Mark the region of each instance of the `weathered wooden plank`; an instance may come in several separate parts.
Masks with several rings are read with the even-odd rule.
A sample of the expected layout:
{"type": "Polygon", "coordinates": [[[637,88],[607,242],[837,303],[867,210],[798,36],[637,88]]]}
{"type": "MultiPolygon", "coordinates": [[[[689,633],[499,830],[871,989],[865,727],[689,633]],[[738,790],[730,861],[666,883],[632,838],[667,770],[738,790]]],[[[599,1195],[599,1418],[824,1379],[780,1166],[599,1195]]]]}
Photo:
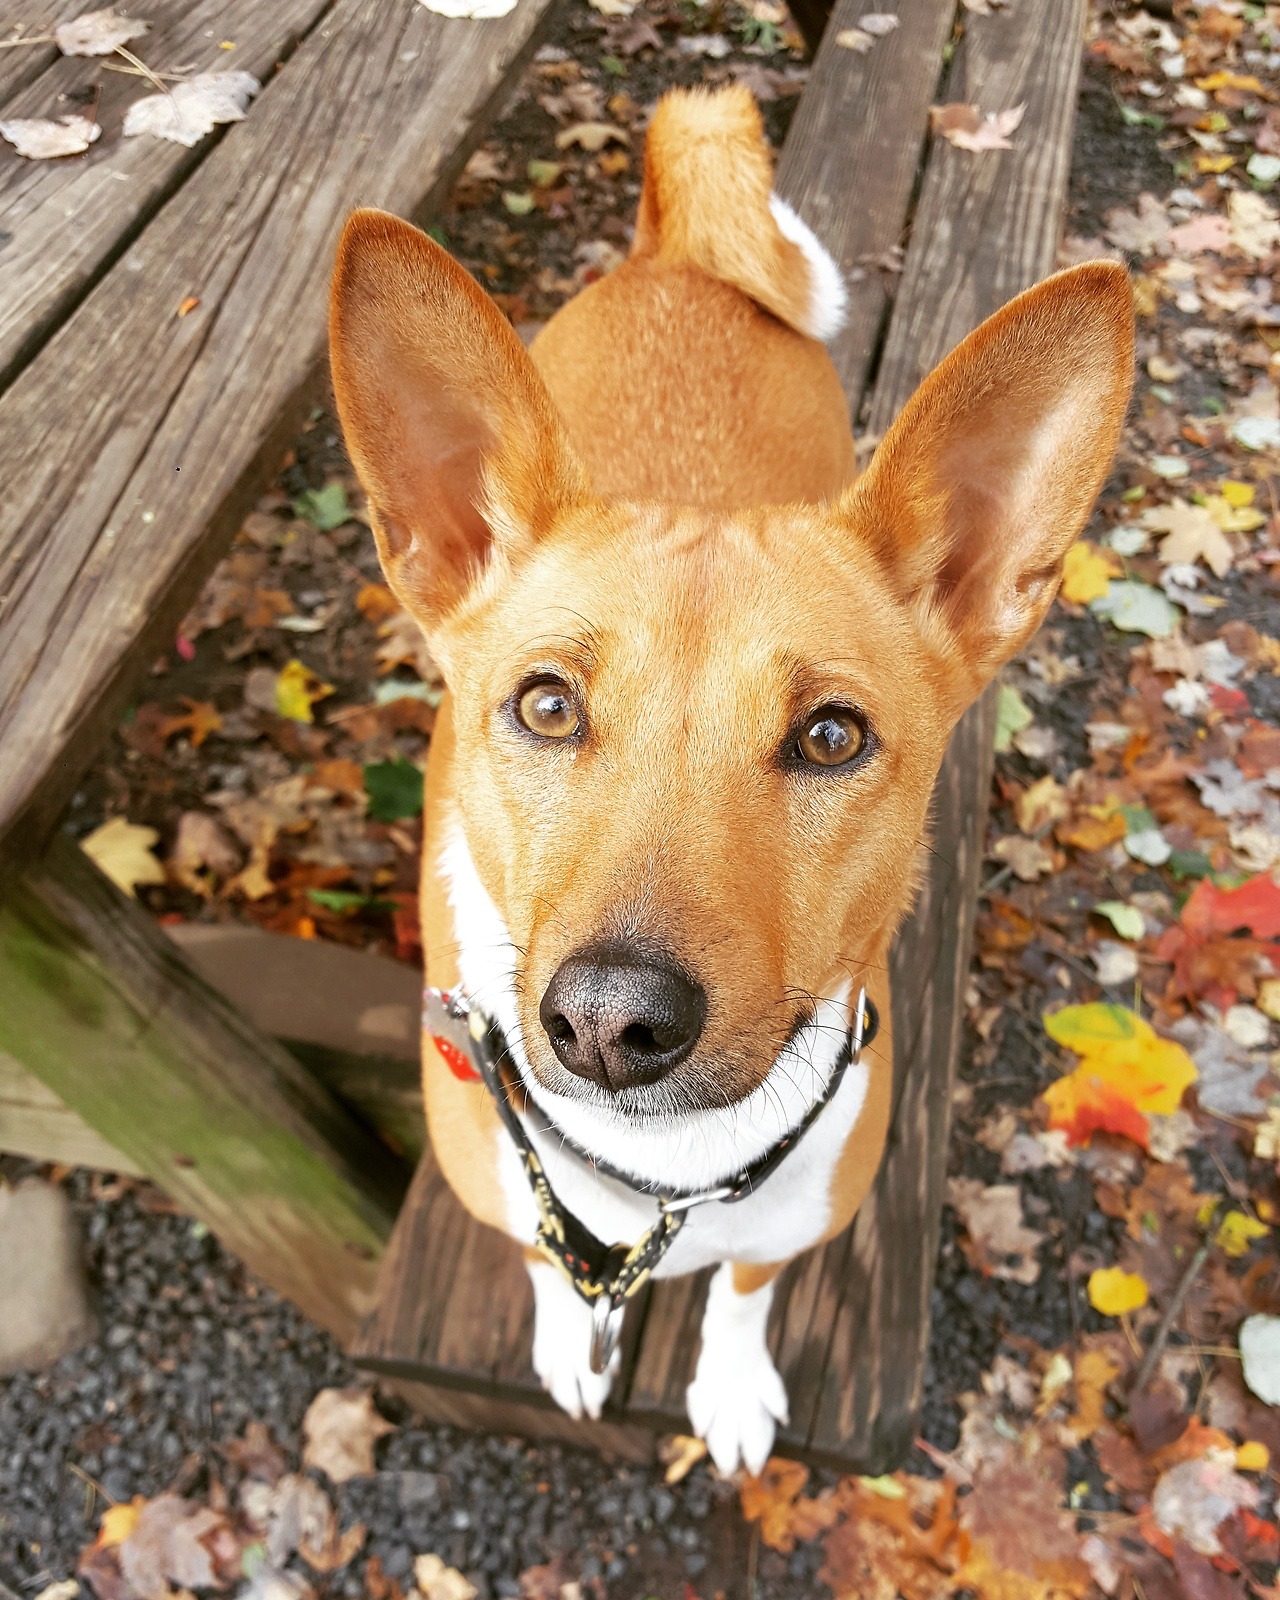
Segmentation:
{"type": "Polygon", "coordinates": [[[0,1047],[222,1239],[254,1271],[340,1337],[348,1337],[368,1308],[374,1274],[400,1195],[395,1159],[368,1138],[283,1048],[261,1036],[201,980],[140,906],[120,893],[75,846],[60,838],[43,861],[15,886],[0,909],[0,1047]]]}
{"type": "MultiPolygon", "coordinates": [[[[804,1393],[815,1396],[807,1443],[814,1453],[850,1455],[875,1472],[894,1463],[909,1448],[918,1416],[946,1161],[947,1134],[991,769],[995,691],[967,713],[951,744],[935,794],[933,852],[922,898],[895,945],[892,962],[898,1103],[879,1180],[855,1222],[847,1255],[836,1240],[824,1254],[823,1319],[831,1331],[825,1369],[816,1385],[804,1366],[804,1393]]],[[[1028,109],[1013,150],[976,158],[939,140],[932,150],[870,410],[871,431],[881,433],[925,374],[979,321],[1053,268],[1064,205],[1083,35],[1084,0],[1021,0],[1017,7],[985,17],[969,14],[948,89],[949,98],[1000,110],[1026,101],[1028,109]]],[[[792,1352],[783,1347],[784,1376],[792,1352]]]]}
{"type": "Polygon", "coordinates": [[[900,25],[864,55],[837,45],[836,36],[868,8],[864,0],[837,0],[783,150],[777,174],[777,191],[800,213],[844,270],[850,289],[849,318],[829,347],[856,419],[878,347],[884,317],[896,284],[896,275],[875,264],[903,242],[909,206],[928,136],[928,108],[935,98],[942,69],[943,46],[952,28],[956,0],[917,0],[900,10],[900,25]]]}
{"type": "Polygon", "coordinates": [[[478,26],[383,0],[338,0],[263,92],[234,136],[221,142],[0,399],[0,468],[6,488],[0,518],[0,827],[11,862],[46,834],[141,672],[167,638],[270,471],[313,395],[323,362],[327,283],[336,236],[350,207],[368,203],[419,216],[431,209],[481,135],[509,77],[535,46],[549,0],[525,0],[507,17],[478,26]],[[200,304],[181,320],[173,310],[188,295],[200,304]],[[110,382],[86,383],[89,373],[110,374],[110,382]]]}
{"type": "Polygon", "coordinates": [[[14,1058],[0,1050],[0,1151],[40,1160],[91,1167],[112,1172],[140,1175],[140,1169],[92,1128],[45,1085],[25,1070],[14,1058]]]}
{"type": "Polygon", "coordinates": [[[8,116],[14,97],[49,68],[60,56],[53,42],[14,44],[7,41],[22,40],[47,40],[56,24],[71,19],[87,8],[79,0],[23,0],[21,14],[12,14],[0,21],[0,115],[8,116]]]}
{"type": "MultiPolygon", "coordinates": [[[[39,77],[11,97],[6,116],[50,116],[77,105],[84,91],[100,90],[95,115],[104,132],[84,156],[56,161],[26,161],[7,145],[0,145],[0,206],[5,236],[0,241],[0,385],[35,350],[93,280],[130,243],[164,199],[207,154],[219,137],[234,138],[243,125],[219,128],[193,148],[148,136],[122,137],[122,122],[129,103],[157,91],[146,80],[107,69],[100,59],[56,57],[39,77]]],[[[150,23],[149,31],[134,42],[135,52],[159,73],[190,67],[200,71],[245,70],[265,80],[325,11],[328,0],[198,0],[131,0],[129,14],[150,23]]]]}

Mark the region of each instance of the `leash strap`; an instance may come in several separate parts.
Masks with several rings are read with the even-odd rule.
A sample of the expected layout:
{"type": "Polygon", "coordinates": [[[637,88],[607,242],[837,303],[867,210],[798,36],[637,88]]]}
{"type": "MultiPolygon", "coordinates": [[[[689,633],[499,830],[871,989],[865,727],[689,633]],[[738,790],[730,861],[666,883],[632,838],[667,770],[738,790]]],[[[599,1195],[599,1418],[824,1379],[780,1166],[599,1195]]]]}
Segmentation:
{"type": "Polygon", "coordinates": [[[648,1187],[581,1148],[552,1123],[539,1130],[557,1134],[574,1154],[596,1170],[660,1201],[658,1217],[633,1244],[607,1245],[556,1197],[530,1136],[514,1104],[515,1088],[506,1077],[511,1055],[502,1030],[461,994],[425,989],[424,1021],[438,1050],[457,1078],[483,1082],[521,1159],[539,1216],[534,1246],[561,1271],[593,1312],[591,1370],[602,1375],[617,1349],[625,1303],[639,1291],[668,1252],[693,1207],[716,1201],[732,1203],[755,1191],[797,1145],[835,1095],[847,1069],[877,1033],[880,1019],[872,1002],[861,992],[856,1016],[822,1097],[812,1106],[800,1124],[735,1179],[710,1191],[682,1192],[648,1187]]]}

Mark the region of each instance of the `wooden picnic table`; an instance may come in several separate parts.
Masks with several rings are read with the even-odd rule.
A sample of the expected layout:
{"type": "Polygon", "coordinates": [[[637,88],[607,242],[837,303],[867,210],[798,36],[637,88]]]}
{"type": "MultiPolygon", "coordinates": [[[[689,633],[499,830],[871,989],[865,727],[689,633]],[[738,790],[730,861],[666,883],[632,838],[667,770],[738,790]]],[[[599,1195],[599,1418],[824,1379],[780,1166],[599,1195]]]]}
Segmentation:
{"type": "MultiPolygon", "coordinates": [[[[405,0],[130,1],[153,25],[145,44],[151,65],[246,66],[266,82],[245,119],[194,149],[119,139],[120,106],[138,90],[126,77],[102,96],[103,137],[84,158],[35,171],[0,156],[0,208],[18,220],[0,246],[0,994],[0,1148],[8,1121],[47,1139],[151,1175],[274,1286],[347,1338],[364,1366],[402,1384],[421,1411],[446,1421],[551,1434],[644,1456],[656,1429],[682,1431],[706,1278],[660,1282],[629,1315],[622,1373],[604,1420],[576,1424],[555,1411],[530,1369],[531,1295],[516,1246],[465,1216],[426,1152],[391,1230],[406,1172],[376,1132],[404,1129],[406,1052],[356,1073],[295,1047],[325,1032],[254,1002],[247,970],[270,968],[277,956],[180,949],[55,830],[79,778],[231,536],[317,392],[327,275],[340,220],[357,203],[425,216],[475,143],[496,97],[534,47],[550,0],[523,0],[501,22],[448,23],[405,0]],[[253,1021],[225,995],[248,998],[253,1021]]],[[[1053,267],[1063,209],[1083,31],[1084,0],[1029,0],[982,17],[945,0],[914,0],[866,55],[838,44],[868,0],[837,0],[782,155],[777,186],[832,250],[851,282],[851,317],[832,349],[860,433],[879,436],[923,375],[983,317],[1053,267]],[[1011,150],[976,156],[929,138],[929,105],[943,100],[1028,108],[1011,150]]],[[[770,1337],[793,1407],[780,1447],[814,1459],[877,1472],[901,1459],[916,1432],[963,1002],[990,776],[995,701],[989,694],[961,723],[939,781],[926,886],[893,954],[896,1107],[874,1191],[848,1231],[787,1269],[775,1298],[770,1337]]],[[[0,51],[0,115],[46,113],[94,69],[50,55],[16,72],[0,51]]],[[[825,8],[815,0],[805,26],[816,35],[825,8]]],[[[81,8],[40,0],[54,20],[81,8]]]]}

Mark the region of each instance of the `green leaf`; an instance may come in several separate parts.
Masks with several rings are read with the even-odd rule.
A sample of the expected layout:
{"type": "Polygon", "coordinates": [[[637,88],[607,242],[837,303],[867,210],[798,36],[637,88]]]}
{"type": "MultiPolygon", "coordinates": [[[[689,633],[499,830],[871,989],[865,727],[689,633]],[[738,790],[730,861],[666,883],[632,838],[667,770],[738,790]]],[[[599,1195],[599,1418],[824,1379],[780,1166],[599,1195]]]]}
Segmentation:
{"type": "Polygon", "coordinates": [[[345,486],[335,479],[318,490],[307,489],[293,501],[292,508],[296,516],[308,522],[320,531],[329,532],[352,519],[345,486]]]}
{"type": "Polygon", "coordinates": [[[627,76],[628,70],[625,63],[619,58],[614,56],[603,56],[600,63],[604,70],[614,76],[623,77],[627,76]]]}
{"type": "Polygon", "coordinates": [[[1007,685],[1001,685],[998,698],[997,717],[995,736],[995,751],[1005,754],[1011,750],[1013,736],[1032,722],[1033,714],[1015,688],[1007,685]]]}
{"type": "Polygon", "coordinates": [[[1212,870],[1209,858],[1203,851],[1193,850],[1175,850],[1171,853],[1168,863],[1169,870],[1179,880],[1200,879],[1209,876],[1212,870]]]}
{"type": "Polygon", "coordinates": [[[527,174],[531,182],[540,188],[550,187],[560,176],[564,169],[562,163],[534,158],[527,163],[527,174]]]}
{"type": "Polygon", "coordinates": [[[1095,912],[1107,918],[1118,935],[1125,940],[1140,940],[1145,932],[1145,922],[1142,912],[1137,908],[1121,901],[1111,900],[1097,903],[1093,908],[1095,912]]]}
{"type": "Polygon", "coordinates": [[[1105,594],[1090,602],[1090,609],[1096,615],[1110,620],[1115,627],[1123,631],[1141,632],[1151,637],[1165,638],[1175,630],[1181,614],[1161,590],[1135,580],[1112,580],[1105,594]]]}
{"type": "Polygon", "coordinates": [[[1159,822],[1155,815],[1145,807],[1135,803],[1121,807],[1121,814],[1125,819],[1128,834],[1134,834],[1159,829],[1159,822]]]}
{"type": "Polygon", "coordinates": [[[389,822],[418,816],[423,809],[423,773],[415,763],[400,759],[366,765],[363,770],[365,786],[368,797],[367,816],[378,821],[389,822]]]}
{"type": "Polygon", "coordinates": [[[313,903],[338,914],[360,911],[380,912],[395,910],[395,902],[387,899],[354,891],[310,889],[307,896],[313,903]]]}
{"type": "Polygon", "coordinates": [[[509,213],[516,216],[522,216],[530,214],[535,209],[535,201],[532,194],[506,191],[502,195],[503,204],[509,213]]]}

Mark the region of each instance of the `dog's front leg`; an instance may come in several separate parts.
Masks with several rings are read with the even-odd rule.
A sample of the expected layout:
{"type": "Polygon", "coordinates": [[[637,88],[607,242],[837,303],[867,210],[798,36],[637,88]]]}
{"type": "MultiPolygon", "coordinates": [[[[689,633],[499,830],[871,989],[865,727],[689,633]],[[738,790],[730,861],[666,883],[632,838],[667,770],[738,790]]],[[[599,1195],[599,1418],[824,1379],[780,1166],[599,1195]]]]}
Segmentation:
{"type": "Polygon", "coordinates": [[[598,1418],[618,1367],[619,1355],[616,1351],[607,1371],[599,1376],[590,1369],[592,1311],[560,1271],[536,1251],[525,1250],[525,1259],[535,1299],[535,1323],[532,1361],[538,1377],[557,1404],[571,1416],[598,1418]]]}
{"type": "Polygon", "coordinates": [[[768,1458],[778,1423],[787,1423],[789,1415],[785,1386],[771,1358],[766,1339],[767,1323],[778,1266],[754,1267],[725,1262],[711,1281],[701,1329],[701,1349],[694,1379],[687,1389],[687,1409],[694,1431],[706,1441],[710,1455],[721,1473],[728,1475],[742,1465],[758,1475],[768,1458]]]}

